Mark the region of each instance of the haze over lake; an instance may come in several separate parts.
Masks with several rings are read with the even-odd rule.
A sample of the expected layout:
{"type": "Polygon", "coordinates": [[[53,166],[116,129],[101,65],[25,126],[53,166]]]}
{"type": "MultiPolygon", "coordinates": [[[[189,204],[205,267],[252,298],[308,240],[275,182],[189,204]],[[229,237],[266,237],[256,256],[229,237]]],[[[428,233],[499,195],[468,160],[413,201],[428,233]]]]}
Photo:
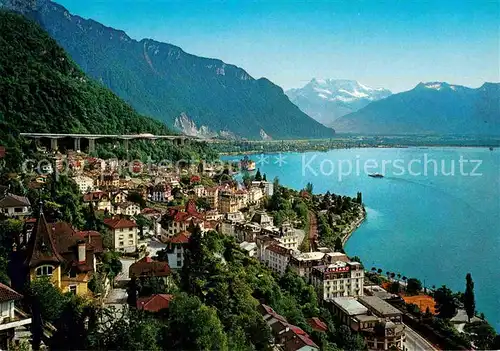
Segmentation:
{"type": "MultiPolygon", "coordinates": [[[[304,188],[308,182],[314,183],[314,193],[332,192],[355,197],[357,191],[361,191],[367,211],[367,219],[348,241],[346,248],[347,254],[360,256],[368,271],[372,266],[422,280],[428,287],[446,285],[456,291],[465,291],[465,275],[470,272],[475,283],[476,303],[478,311],[484,312],[488,320],[496,329],[500,331],[500,232],[498,228],[500,208],[500,151],[486,148],[416,148],[394,149],[373,148],[363,149],[332,150],[324,153],[315,152],[282,154],[252,155],[251,159],[258,162],[257,167],[271,180],[277,176],[281,184],[297,189],[304,188]],[[385,173],[385,178],[370,178],[368,173],[385,173]],[[381,169],[385,162],[385,172],[381,169]]],[[[240,160],[242,156],[224,156],[223,160],[240,160]]]]}

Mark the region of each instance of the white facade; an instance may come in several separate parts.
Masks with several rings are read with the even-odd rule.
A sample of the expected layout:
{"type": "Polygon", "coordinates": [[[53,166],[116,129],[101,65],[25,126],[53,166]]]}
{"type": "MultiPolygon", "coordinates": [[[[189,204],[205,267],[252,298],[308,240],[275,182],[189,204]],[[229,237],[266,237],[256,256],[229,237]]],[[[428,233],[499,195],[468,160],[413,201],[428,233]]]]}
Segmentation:
{"type": "Polygon", "coordinates": [[[279,245],[270,245],[264,249],[264,261],[269,268],[281,275],[285,273],[291,254],[291,250],[288,249],[279,245]]]}
{"type": "Polygon", "coordinates": [[[138,227],[132,227],[130,228],[122,228],[112,229],[113,235],[113,248],[118,251],[131,252],[135,252],[137,247],[138,233],[138,227]]]}
{"type": "Polygon", "coordinates": [[[81,193],[84,194],[88,192],[89,191],[93,191],[94,189],[94,180],[88,176],[80,175],[73,178],[73,179],[78,186],[81,193]]]}
{"type": "Polygon", "coordinates": [[[354,297],[363,296],[364,278],[364,271],[360,263],[356,262],[348,262],[338,261],[328,265],[313,267],[311,275],[311,284],[318,290],[318,295],[324,300],[329,300],[338,297],[354,297]]]}

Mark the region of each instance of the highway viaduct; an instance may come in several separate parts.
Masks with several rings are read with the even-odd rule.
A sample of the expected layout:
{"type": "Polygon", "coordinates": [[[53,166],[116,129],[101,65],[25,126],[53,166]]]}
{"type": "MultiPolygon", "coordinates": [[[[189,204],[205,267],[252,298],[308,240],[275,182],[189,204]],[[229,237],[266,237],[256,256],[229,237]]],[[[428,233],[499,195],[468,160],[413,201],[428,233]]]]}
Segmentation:
{"type": "Polygon", "coordinates": [[[142,134],[121,135],[117,134],[116,135],[98,134],[74,134],[70,133],[66,134],[50,133],[20,133],[20,136],[32,139],[39,143],[43,139],[50,140],[50,148],[55,151],[58,150],[58,139],[73,139],[73,149],[76,151],[82,151],[82,140],[88,141],[88,151],[94,153],[95,149],[96,140],[105,139],[123,140],[124,147],[128,151],[129,141],[132,140],[169,140],[176,144],[182,146],[191,141],[216,142],[212,139],[206,139],[184,135],[164,135],[142,134]]]}

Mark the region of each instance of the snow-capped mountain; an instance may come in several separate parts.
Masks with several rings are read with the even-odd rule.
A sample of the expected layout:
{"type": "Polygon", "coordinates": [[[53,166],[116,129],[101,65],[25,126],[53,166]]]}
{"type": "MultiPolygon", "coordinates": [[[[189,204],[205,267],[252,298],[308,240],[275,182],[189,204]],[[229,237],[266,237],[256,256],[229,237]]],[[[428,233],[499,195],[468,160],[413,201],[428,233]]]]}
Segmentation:
{"type": "Polygon", "coordinates": [[[332,122],[344,115],[357,111],[370,103],[387,97],[392,94],[389,90],[381,88],[372,88],[364,85],[354,80],[334,79],[330,79],[322,80],[314,78],[302,88],[288,90],[286,93],[292,102],[297,105],[300,109],[319,122],[327,126],[331,126],[332,122]]]}

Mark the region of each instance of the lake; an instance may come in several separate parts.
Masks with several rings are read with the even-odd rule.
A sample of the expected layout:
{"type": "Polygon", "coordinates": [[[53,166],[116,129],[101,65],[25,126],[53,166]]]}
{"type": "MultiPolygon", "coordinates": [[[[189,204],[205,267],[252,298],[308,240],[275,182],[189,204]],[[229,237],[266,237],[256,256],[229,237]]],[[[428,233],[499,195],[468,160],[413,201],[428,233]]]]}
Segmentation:
{"type": "MultiPolygon", "coordinates": [[[[348,241],[345,248],[349,255],[358,255],[368,270],[373,266],[419,279],[428,287],[446,285],[454,290],[465,291],[465,276],[470,271],[475,284],[476,308],[485,314],[489,322],[500,332],[500,153],[498,149],[491,151],[486,148],[367,148],[359,149],[332,150],[324,153],[315,152],[256,155],[250,156],[270,181],[275,177],[279,178],[281,184],[297,189],[303,189],[309,181],[314,184],[314,192],[323,193],[328,190],[333,193],[354,196],[361,190],[368,217],[348,241]],[[385,178],[372,178],[367,175],[381,172],[385,178]]],[[[223,160],[240,160],[242,156],[223,156],[223,160]]]]}

